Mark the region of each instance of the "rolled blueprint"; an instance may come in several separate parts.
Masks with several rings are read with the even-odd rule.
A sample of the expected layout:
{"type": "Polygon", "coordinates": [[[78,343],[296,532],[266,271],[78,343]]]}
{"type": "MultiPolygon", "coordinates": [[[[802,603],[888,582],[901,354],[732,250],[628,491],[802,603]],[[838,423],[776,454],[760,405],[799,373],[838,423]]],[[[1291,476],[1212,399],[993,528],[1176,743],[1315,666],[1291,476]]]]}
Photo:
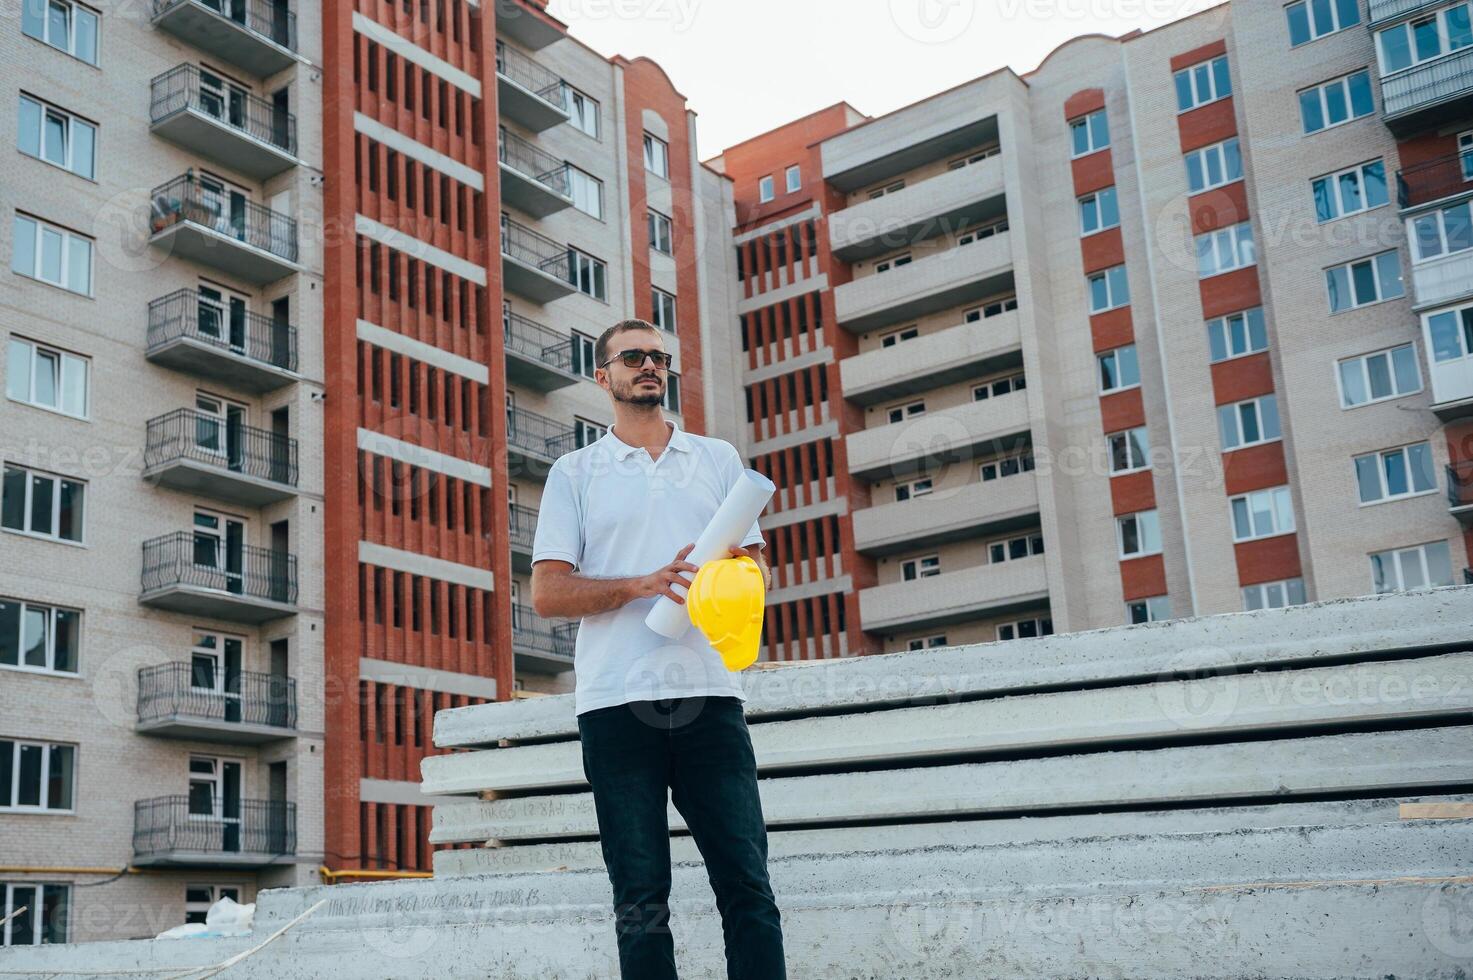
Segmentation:
{"type": "MultiPolygon", "coordinates": [[[[709,561],[730,557],[730,548],[740,543],[766,506],[776,489],[773,482],[757,471],[746,468],[742,479],[734,486],[694,545],[692,550],[685,560],[698,567],[709,561]]],[[[650,629],[670,639],[679,639],[692,625],[687,608],[665,596],[660,596],[644,621],[650,629]]],[[[688,589],[679,585],[672,585],[672,590],[684,598],[688,589]]]]}

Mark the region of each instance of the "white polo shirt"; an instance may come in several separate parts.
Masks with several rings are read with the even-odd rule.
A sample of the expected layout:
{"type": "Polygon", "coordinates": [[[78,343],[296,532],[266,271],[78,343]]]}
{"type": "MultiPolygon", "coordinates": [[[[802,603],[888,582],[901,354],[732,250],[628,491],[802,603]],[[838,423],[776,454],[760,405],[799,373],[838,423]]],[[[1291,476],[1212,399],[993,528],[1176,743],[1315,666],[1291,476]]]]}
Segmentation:
{"type": "MultiPolygon", "coordinates": [[[[613,427],[595,443],[559,457],[549,472],[539,510],[531,561],[552,559],[571,563],[577,573],[590,577],[619,578],[646,575],[673,561],[680,549],[696,540],[746,469],[738,451],[726,441],[687,433],[667,418],[671,433],[668,445],[653,461],[645,448],[630,446],[615,435],[613,427]]],[[[737,674],[728,670],[701,630],[693,627],[676,641],[651,631],[643,621],[658,597],[649,597],[582,619],[575,646],[575,714],[633,701],[696,696],[731,696],[746,700],[737,674]]],[[[740,545],[764,544],[756,521],[740,545]]]]}

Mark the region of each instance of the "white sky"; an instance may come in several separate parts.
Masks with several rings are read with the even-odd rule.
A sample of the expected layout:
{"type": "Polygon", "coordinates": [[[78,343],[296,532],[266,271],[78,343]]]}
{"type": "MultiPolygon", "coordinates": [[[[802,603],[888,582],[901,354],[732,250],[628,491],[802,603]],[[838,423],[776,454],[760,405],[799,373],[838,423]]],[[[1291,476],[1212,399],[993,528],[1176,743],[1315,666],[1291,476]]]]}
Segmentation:
{"type": "Polygon", "coordinates": [[[1213,6],[1215,0],[550,0],[549,11],[568,24],[573,35],[603,55],[649,56],[664,68],[698,114],[699,157],[707,160],[727,147],[810,112],[840,101],[877,116],[1009,64],[1020,74],[1032,69],[1059,43],[1086,33],[1118,36],[1138,27],[1146,30],[1213,6]]]}

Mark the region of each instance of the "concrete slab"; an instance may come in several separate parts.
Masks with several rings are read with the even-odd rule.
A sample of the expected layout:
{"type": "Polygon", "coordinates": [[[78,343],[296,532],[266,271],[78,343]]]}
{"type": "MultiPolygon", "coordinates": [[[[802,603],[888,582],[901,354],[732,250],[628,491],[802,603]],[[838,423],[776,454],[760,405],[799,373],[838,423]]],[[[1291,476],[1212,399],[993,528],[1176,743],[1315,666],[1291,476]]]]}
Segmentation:
{"type": "MultiPolygon", "coordinates": [[[[915,704],[1126,681],[1152,681],[1213,671],[1229,672],[1407,651],[1465,649],[1473,632],[1473,586],[1335,600],[1284,609],[1227,614],[1023,640],[862,657],[743,672],[748,721],[848,710],[863,706],[915,704]]],[[[500,740],[547,740],[575,738],[577,732],[571,694],[442,711],[435,716],[434,737],[437,746],[496,746],[500,740]]]]}

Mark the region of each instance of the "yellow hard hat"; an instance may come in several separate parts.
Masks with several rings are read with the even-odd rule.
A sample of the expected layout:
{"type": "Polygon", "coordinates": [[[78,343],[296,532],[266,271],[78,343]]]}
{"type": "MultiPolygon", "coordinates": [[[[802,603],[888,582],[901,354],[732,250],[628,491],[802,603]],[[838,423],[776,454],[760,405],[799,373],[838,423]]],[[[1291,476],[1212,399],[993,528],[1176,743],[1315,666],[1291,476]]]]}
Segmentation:
{"type": "Polygon", "coordinates": [[[749,556],[711,560],[702,565],[689,586],[686,603],[691,621],[707,638],[721,656],[728,670],[741,671],[756,661],[759,653],[765,600],[765,589],[759,565],[749,556]]]}

